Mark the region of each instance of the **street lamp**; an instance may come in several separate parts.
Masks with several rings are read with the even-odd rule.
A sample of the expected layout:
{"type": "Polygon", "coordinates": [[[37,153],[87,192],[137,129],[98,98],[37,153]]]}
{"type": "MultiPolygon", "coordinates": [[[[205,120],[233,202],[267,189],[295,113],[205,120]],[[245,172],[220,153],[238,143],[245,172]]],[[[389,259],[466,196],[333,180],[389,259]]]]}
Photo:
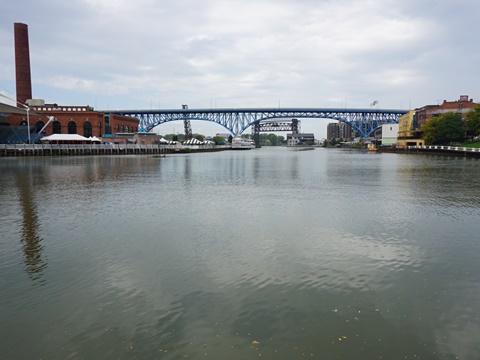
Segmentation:
{"type": "Polygon", "coordinates": [[[28,137],[28,141],[29,145],[31,143],[30,128],[29,114],[30,108],[29,106],[9,97],[5,95],[0,93],[0,97],[1,96],[14,102],[19,104],[25,108],[26,109],[27,119],[27,124],[28,130],[27,128],[28,137]]]}

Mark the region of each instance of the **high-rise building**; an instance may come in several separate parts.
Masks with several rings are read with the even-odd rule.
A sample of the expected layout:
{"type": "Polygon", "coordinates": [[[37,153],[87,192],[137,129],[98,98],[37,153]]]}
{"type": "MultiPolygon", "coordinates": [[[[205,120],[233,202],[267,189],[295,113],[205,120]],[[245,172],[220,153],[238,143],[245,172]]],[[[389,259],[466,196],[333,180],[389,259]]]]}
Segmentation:
{"type": "Polygon", "coordinates": [[[346,141],[350,141],[352,138],[351,124],[340,122],[336,123],[329,123],[327,126],[327,140],[329,141],[333,139],[337,140],[342,139],[346,141]]]}

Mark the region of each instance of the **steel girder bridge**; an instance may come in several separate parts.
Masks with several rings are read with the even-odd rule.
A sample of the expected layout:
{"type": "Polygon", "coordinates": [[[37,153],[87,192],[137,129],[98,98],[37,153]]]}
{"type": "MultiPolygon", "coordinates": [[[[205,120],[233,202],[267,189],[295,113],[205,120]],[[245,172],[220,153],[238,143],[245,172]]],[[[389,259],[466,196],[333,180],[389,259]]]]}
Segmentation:
{"type": "Polygon", "coordinates": [[[264,120],[294,118],[329,119],[347,123],[362,137],[368,137],[377,128],[384,124],[398,123],[399,117],[408,112],[404,110],[366,109],[338,109],[316,108],[239,108],[237,109],[190,109],[168,110],[106,110],[105,113],[118,114],[134,117],[139,120],[139,131],[149,131],[159,125],[173,121],[197,120],[214,122],[224,127],[235,136],[241,134],[252,125],[264,120]]]}

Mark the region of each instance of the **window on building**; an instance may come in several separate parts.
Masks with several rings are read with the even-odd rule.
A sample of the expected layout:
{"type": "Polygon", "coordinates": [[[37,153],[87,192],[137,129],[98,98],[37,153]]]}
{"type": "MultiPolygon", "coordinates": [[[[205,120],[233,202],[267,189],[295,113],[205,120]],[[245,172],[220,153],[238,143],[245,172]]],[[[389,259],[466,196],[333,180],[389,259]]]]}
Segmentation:
{"type": "Polygon", "coordinates": [[[83,126],[84,136],[88,138],[88,137],[92,137],[92,126],[91,122],[87,121],[86,121],[83,126]]]}
{"type": "Polygon", "coordinates": [[[76,134],[77,132],[77,127],[75,122],[71,121],[70,121],[67,126],[68,128],[68,134],[76,134]]]}
{"type": "Polygon", "coordinates": [[[55,134],[61,134],[61,123],[58,121],[54,121],[52,125],[52,133],[55,134]]]}
{"type": "Polygon", "coordinates": [[[34,131],[38,133],[45,125],[46,124],[42,121],[37,121],[35,125],[35,129],[34,131]]]}

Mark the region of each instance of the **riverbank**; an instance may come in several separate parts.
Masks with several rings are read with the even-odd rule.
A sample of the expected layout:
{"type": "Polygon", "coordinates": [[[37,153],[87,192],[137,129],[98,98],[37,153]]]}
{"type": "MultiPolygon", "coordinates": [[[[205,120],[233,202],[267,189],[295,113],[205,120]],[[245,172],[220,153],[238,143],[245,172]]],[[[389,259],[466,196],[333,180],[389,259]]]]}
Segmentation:
{"type": "Polygon", "coordinates": [[[438,155],[455,156],[469,157],[476,158],[480,158],[480,148],[472,148],[453,146],[433,146],[413,147],[414,146],[402,148],[398,147],[379,147],[376,152],[385,153],[391,153],[414,154],[438,155]]]}

